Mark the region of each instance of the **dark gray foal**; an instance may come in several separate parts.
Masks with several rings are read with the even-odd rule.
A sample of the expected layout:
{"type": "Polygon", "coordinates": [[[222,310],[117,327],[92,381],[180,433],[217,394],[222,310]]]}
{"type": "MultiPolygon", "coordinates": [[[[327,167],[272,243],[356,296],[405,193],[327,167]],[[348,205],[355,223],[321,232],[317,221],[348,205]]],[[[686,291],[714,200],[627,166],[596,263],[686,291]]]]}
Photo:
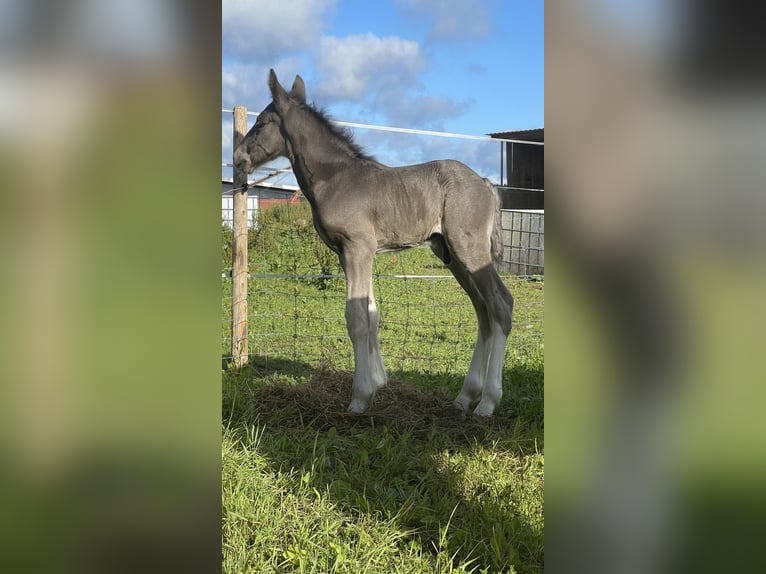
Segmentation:
{"type": "Polygon", "coordinates": [[[387,377],[379,349],[378,316],[372,285],[373,256],[379,252],[402,249],[429,242],[434,253],[446,264],[471,299],[478,321],[478,338],[462,390],[453,404],[462,411],[472,410],[477,415],[490,416],[501,401],[504,353],[512,322],[513,299],[492,264],[501,249],[498,199],[495,187],[463,164],[449,159],[402,167],[386,167],[365,154],[344,131],[337,128],[320,112],[307,104],[303,80],[297,75],[289,94],[280,84],[272,69],[267,80],[273,100],[258,116],[257,121],[234,152],[234,164],[248,172],[281,155],[288,158],[301,189],[312,208],[314,226],[325,243],[338,255],[347,280],[346,324],[354,348],[355,370],[349,410],[359,414],[369,409],[377,390],[386,384],[387,377]]]}

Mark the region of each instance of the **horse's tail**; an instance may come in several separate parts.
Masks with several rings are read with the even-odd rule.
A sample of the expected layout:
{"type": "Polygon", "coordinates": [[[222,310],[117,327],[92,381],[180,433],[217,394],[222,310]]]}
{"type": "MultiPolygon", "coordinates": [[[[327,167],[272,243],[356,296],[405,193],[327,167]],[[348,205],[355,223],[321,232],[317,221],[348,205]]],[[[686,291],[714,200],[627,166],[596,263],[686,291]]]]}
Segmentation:
{"type": "Polygon", "coordinates": [[[495,185],[485,178],[485,183],[491,192],[494,202],[494,219],[491,237],[491,252],[493,260],[496,266],[502,262],[502,252],[503,248],[502,239],[502,229],[500,205],[500,201],[498,191],[495,185]]]}

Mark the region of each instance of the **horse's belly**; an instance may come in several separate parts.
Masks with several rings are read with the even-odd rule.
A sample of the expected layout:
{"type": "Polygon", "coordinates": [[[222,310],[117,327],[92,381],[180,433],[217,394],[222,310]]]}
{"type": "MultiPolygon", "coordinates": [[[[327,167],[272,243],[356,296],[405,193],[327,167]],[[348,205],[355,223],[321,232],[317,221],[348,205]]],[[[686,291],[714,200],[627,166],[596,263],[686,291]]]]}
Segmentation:
{"type": "Polygon", "coordinates": [[[377,247],[376,253],[396,252],[400,251],[421,245],[425,243],[425,242],[396,245],[385,245],[377,247]]]}
{"type": "Polygon", "coordinates": [[[432,236],[441,232],[441,227],[437,225],[422,225],[422,224],[408,230],[404,229],[382,234],[378,236],[377,245],[378,243],[377,252],[379,253],[402,250],[422,245],[428,243],[432,236]]]}

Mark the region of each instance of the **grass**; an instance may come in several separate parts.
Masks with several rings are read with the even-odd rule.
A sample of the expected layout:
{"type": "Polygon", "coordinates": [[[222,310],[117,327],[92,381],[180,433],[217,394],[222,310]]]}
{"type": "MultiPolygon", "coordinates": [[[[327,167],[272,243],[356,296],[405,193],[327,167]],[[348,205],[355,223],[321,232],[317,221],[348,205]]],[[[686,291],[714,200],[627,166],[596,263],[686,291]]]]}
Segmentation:
{"type": "MultiPolygon", "coordinates": [[[[358,416],[345,413],[350,396],[352,358],[343,320],[344,290],[342,279],[258,279],[251,281],[250,363],[238,371],[223,369],[223,572],[504,572],[537,573],[543,571],[543,282],[506,278],[516,300],[515,325],[507,350],[503,402],[491,421],[463,417],[451,407],[469,360],[476,328],[470,303],[453,280],[393,279],[390,274],[441,274],[445,272],[427,251],[415,250],[378,256],[376,290],[381,315],[381,344],[390,376],[389,386],[379,392],[371,412],[358,416]]],[[[274,260],[264,245],[264,228],[251,247],[251,272],[291,269],[300,274],[335,271],[313,253],[312,235],[303,233],[299,215],[286,212],[287,225],[268,222],[281,247],[274,260]]],[[[222,356],[228,355],[229,287],[224,280],[222,356]]]]}

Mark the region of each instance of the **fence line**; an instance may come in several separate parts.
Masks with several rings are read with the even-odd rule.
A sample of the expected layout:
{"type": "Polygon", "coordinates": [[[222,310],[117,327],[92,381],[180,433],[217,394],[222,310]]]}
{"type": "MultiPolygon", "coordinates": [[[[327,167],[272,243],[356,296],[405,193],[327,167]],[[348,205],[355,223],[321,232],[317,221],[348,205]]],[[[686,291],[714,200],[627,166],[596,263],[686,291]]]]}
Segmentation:
{"type": "MultiPolygon", "coordinates": [[[[345,275],[339,274],[264,274],[248,274],[248,278],[253,279],[309,279],[313,280],[336,279],[345,279],[345,275]]],[[[453,275],[434,275],[380,274],[373,274],[373,278],[377,279],[381,278],[388,279],[420,279],[437,280],[452,279],[453,275]]],[[[231,273],[222,273],[221,278],[231,278],[231,273]]]]}
{"type": "MultiPolygon", "coordinates": [[[[279,372],[299,376],[320,364],[347,371],[353,370],[353,353],[344,318],[345,286],[336,256],[319,241],[309,219],[306,226],[307,205],[272,206],[260,214],[259,226],[250,230],[249,317],[250,361],[257,365],[275,365],[279,372]]],[[[416,374],[444,374],[460,378],[464,376],[470,360],[477,328],[475,316],[470,300],[441,262],[426,248],[376,255],[373,278],[374,291],[380,314],[380,342],[387,368],[395,377],[416,374]]],[[[508,366],[532,356],[542,358],[543,282],[504,274],[504,278],[515,298],[514,326],[507,350],[508,366]]],[[[231,278],[222,272],[223,292],[222,354],[224,359],[230,358],[231,324],[229,313],[231,278]]]]}
{"type": "MultiPolygon", "coordinates": [[[[469,365],[477,327],[474,311],[469,299],[452,277],[433,279],[406,279],[376,274],[373,280],[380,318],[379,338],[387,369],[391,372],[453,375],[457,378],[463,377],[469,365]]],[[[353,350],[347,334],[344,315],[345,293],[343,281],[336,279],[334,285],[321,289],[310,280],[280,279],[273,277],[253,278],[250,290],[250,360],[263,365],[276,364],[284,374],[297,374],[306,366],[313,368],[320,364],[347,371],[353,370],[353,350]]],[[[535,283],[523,278],[505,276],[505,281],[515,298],[514,325],[506,352],[509,367],[524,357],[538,357],[542,365],[543,347],[542,327],[544,304],[542,282],[535,283]]],[[[231,323],[223,318],[223,359],[229,358],[231,323]]],[[[228,292],[231,279],[223,277],[224,293],[228,292]]],[[[223,306],[225,318],[228,300],[224,298],[223,306]]]]}

